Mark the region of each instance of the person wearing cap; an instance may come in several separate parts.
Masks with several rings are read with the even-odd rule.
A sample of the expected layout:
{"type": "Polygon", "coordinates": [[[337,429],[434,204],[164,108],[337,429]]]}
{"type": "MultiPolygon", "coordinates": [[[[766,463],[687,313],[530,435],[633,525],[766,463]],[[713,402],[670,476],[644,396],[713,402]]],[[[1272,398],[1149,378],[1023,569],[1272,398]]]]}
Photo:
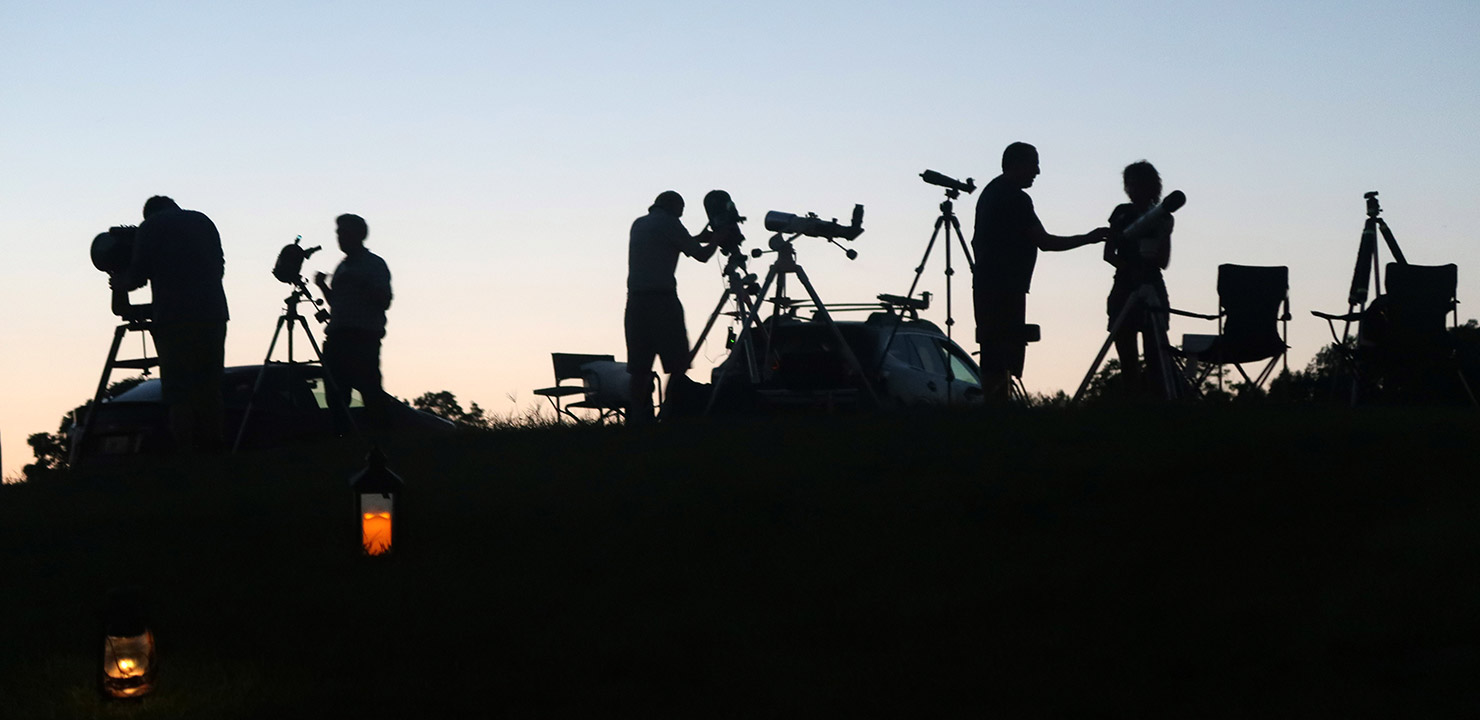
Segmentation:
{"type": "Polygon", "coordinates": [[[670,377],[668,386],[688,381],[689,351],[683,309],[677,294],[675,273],[680,253],[706,263],[717,247],[707,243],[709,230],[692,237],[680,220],[684,209],[684,199],[675,191],[665,191],[658,196],[646,214],[633,222],[629,236],[629,272],[627,280],[627,299],[624,321],[631,400],[628,410],[628,422],[637,426],[653,421],[654,359],[660,359],[664,370],[670,377]]]}
{"type": "MultiPolygon", "coordinates": [[[[333,407],[348,407],[351,389],[359,390],[369,419],[374,423],[383,420],[385,398],[380,367],[381,346],[387,323],[386,312],[392,303],[391,274],[385,261],[365,247],[369,226],[361,216],[345,214],[336,218],[336,233],[339,246],[345,256],[334,271],[331,284],[323,272],[316,273],[314,280],[330,307],[330,320],[325,332],[323,363],[333,382],[337,400],[333,407]]],[[[336,418],[342,429],[343,419],[336,418]]]]}
{"type": "Polygon", "coordinates": [[[224,257],[219,231],[209,218],[196,210],[182,210],[171,197],[153,196],[143,205],[143,220],[136,233],[129,268],[109,280],[115,291],[129,291],[150,284],[152,299],[152,334],[159,359],[162,397],[168,409],[170,430],[179,452],[224,450],[224,409],[222,391],[226,329],[229,316],[223,285],[224,257]]]}

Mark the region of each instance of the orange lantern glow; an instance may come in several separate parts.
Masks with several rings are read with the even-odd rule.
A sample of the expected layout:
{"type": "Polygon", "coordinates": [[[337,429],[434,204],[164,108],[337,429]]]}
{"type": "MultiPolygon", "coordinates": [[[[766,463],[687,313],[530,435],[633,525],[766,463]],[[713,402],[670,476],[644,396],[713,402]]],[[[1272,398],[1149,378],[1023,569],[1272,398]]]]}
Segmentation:
{"type": "Polygon", "coordinates": [[[144,696],[153,689],[158,664],[153,634],[147,626],[141,600],[137,590],[129,588],[110,591],[105,608],[101,676],[101,691],[106,698],[136,698],[144,696]]]}
{"type": "Polygon", "coordinates": [[[400,477],[386,467],[384,454],[375,446],[369,455],[366,467],[351,477],[350,486],[355,495],[355,514],[360,550],[363,554],[371,556],[383,556],[392,552],[397,501],[404,484],[400,477]]]}

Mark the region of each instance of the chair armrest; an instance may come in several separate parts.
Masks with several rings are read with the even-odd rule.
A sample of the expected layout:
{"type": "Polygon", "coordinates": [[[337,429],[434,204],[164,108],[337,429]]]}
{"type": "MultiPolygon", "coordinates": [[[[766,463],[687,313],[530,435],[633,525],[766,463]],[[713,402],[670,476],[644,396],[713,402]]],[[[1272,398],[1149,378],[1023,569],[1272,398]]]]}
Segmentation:
{"type": "Polygon", "coordinates": [[[1361,319],[1362,313],[1350,313],[1343,315],[1334,315],[1312,310],[1310,311],[1313,316],[1330,321],[1355,321],[1361,319]]]}
{"type": "Polygon", "coordinates": [[[1220,318],[1222,314],[1214,315],[1201,314],[1170,308],[1168,310],[1169,313],[1181,316],[1210,320],[1216,320],[1220,318]]]}
{"type": "Polygon", "coordinates": [[[533,390],[533,394],[548,397],[564,397],[579,394],[584,394],[585,390],[584,386],[558,386],[533,390]]]}

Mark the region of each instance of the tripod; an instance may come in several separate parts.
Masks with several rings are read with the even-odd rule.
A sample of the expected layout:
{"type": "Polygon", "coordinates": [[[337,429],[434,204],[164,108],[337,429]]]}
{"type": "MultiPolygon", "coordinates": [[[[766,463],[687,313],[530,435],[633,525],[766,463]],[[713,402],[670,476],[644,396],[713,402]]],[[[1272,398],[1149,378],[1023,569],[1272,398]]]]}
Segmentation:
{"type": "MultiPolygon", "coordinates": [[[[751,297],[759,297],[753,274],[741,274],[746,266],[746,256],[737,248],[730,252],[723,272],[726,282],[726,286],[689,355],[689,365],[692,365],[710,332],[727,303],[733,299],[737,308],[729,314],[742,319],[748,316],[753,320],[758,316],[759,299],[752,302],[751,297]]],[[[743,348],[745,354],[747,371],[752,383],[759,381],[759,373],[752,347],[747,343],[743,348]]]]}
{"type": "MultiPolygon", "coordinates": [[[[796,275],[806,291],[816,312],[831,333],[845,362],[855,371],[871,404],[878,405],[878,398],[861,364],[834,321],[803,269],[797,262],[793,243],[800,233],[787,238],[778,232],[768,243],[778,256],[772,265],[756,297],[763,299],[774,283],[776,288],[776,296],[768,301],[774,304],[770,330],[775,330],[784,308],[788,314],[795,314],[796,302],[786,295],[786,279],[788,275],[796,275]]],[[[759,372],[755,367],[752,348],[754,330],[761,325],[757,320],[762,300],[751,304],[742,303],[741,332],[735,344],[743,348],[751,369],[753,382],[760,382],[759,372]]],[[[727,360],[721,367],[720,374],[714,381],[711,396],[704,414],[711,412],[730,371],[731,363],[727,360]]],[[[765,334],[761,358],[769,358],[774,332],[765,334]]]]}
{"type": "Polygon", "coordinates": [[[959,197],[960,191],[954,188],[947,188],[945,192],[946,198],[940,205],[941,215],[935,220],[933,232],[921,261],[915,270],[915,277],[905,298],[912,297],[924,271],[929,257],[938,237],[944,228],[945,244],[946,312],[946,333],[949,339],[954,323],[952,300],[952,280],[955,273],[952,265],[951,232],[954,228],[956,238],[967,261],[969,269],[974,273],[974,262],[954,211],[953,201],[959,197]]]}
{"type": "MultiPolygon", "coordinates": [[[[1313,311],[1312,315],[1327,320],[1334,341],[1352,370],[1350,403],[1356,406],[1363,378],[1355,356],[1356,349],[1347,350],[1352,322],[1361,320],[1367,310],[1370,286],[1374,297],[1382,294],[1381,264],[1377,236],[1379,231],[1395,262],[1406,266],[1407,261],[1389,227],[1380,216],[1381,210],[1376,191],[1364,193],[1367,216],[1361,235],[1358,254],[1348,295],[1348,312],[1342,316],[1313,311]],[[1337,337],[1333,324],[1336,320],[1344,321],[1343,332],[1337,337]]],[[[1355,348],[1361,348],[1364,340],[1362,325],[1359,321],[1355,348]]]]}
{"type": "Polygon", "coordinates": [[[1072,402],[1078,404],[1125,323],[1132,317],[1139,319],[1141,327],[1151,329],[1146,335],[1150,342],[1145,352],[1149,359],[1155,354],[1157,370],[1155,379],[1159,393],[1165,400],[1173,400],[1189,392],[1185,378],[1177,372],[1172,352],[1162,324],[1171,311],[1164,304],[1151,285],[1145,284],[1136,290],[1125,303],[1109,330],[1106,340],[1073,397],[1072,402]]]}
{"type": "MultiPolygon", "coordinates": [[[[320,347],[313,335],[305,317],[298,310],[299,303],[306,300],[316,307],[322,304],[321,300],[315,300],[301,277],[293,283],[294,291],[284,300],[285,307],[276,324],[275,330],[264,360],[253,386],[253,390],[232,448],[233,455],[239,450],[249,427],[254,408],[259,398],[267,368],[274,363],[271,359],[279,338],[287,325],[287,346],[288,358],[285,364],[289,366],[313,364],[311,360],[297,361],[294,357],[294,330],[300,326],[310,345],[318,364],[322,368],[331,413],[341,413],[352,431],[358,433],[358,428],[344,403],[329,369],[324,363],[320,347]]],[[[327,312],[321,309],[314,314],[317,321],[324,322],[327,318],[327,312]]]]}
{"type": "MultiPolygon", "coordinates": [[[[148,376],[151,369],[159,365],[159,357],[149,357],[143,345],[144,338],[141,336],[141,354],[140,358],[119,360],[117,355],[128,332],[152,333],[153,326],[152,321],[143,317],[132,316],[124,318],[125,322],[116,327],[110,349],[93,400],[87,407],[87,414],[72,442],[72,453],[78,452],[83,446],[83,437],[92,427],[92,421],[97,408],[105,397],[111,376],[115,369],[139,369],[143,375],[148,376]]],[[[148,306],[137,306],[146,311],[148,306]]]]}

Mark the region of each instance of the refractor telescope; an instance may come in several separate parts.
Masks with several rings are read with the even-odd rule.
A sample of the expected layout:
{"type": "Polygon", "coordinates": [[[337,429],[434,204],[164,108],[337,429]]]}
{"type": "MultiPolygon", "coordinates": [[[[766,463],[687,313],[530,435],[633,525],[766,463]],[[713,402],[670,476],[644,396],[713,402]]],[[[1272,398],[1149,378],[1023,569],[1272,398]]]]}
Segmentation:
{"type": "Polygon", "coordinates": [[[1182,191],[1176,190],[1167,195],[1161,202],[1125,228],[1121,235],[1127,239],[1138,238],[1149,234],[1160,228],[1165,219],[1185,205],[1186,197],[1182,191]]]}
{"type": "Polygon", "coordinates": [[[973,193],[976,188],[973,178],[968,178],[964,183],[936,171],[927,169],[919,175],[924,181],[930,184],[969,194],[973,193]]]}
{"type": "Polygon", "coordinates": [[[836,219],[822,221],[816,213],[801,215],[776,211],[769,211],[765,218],[765,228],[771,232],[797,234],[827,239],[843,239],[851,241],[863,232],[862,222],[864,210],[863,204],[855,204],[849,226],[840,225],[836,219]]]}

